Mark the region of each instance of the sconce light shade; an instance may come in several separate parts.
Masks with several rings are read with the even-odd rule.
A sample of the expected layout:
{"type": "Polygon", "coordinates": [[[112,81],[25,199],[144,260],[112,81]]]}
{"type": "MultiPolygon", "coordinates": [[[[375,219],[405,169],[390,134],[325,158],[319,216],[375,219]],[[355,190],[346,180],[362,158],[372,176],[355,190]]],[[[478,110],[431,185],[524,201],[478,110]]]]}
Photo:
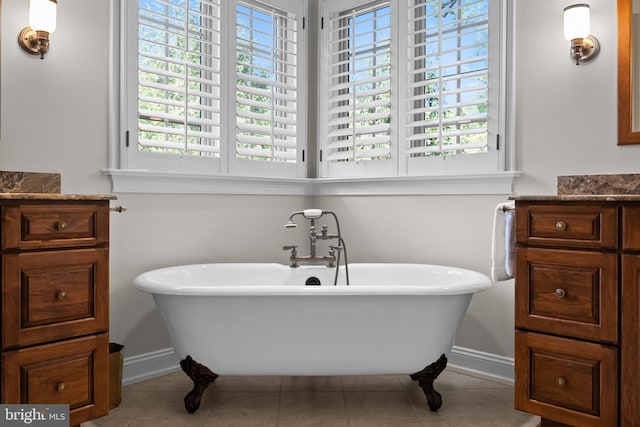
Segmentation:
{"type": "Polygon", "coordinates": [[[580,63],[589,61],[595,58],[601,49],[598,41],[594,36],[590,35],[590,6],[587,4],[574,4],[564,8],[564,35],[565,39],[571,42],[571,49],[570,53],[571,57],[576,63],[576,65],[580,65],[580,63]]]}
{"type": "Polygon", "coordinates": [[[564,10],[564,35],[566,40],[570,41],[577,38],[586,38],[590,33],[590,7],[586,4],[577,4],[566,7],[564,10]]]}
{"type": "Polygon", "coordinates": [[[49,50],[49,34],[53,33],[56,29],[57,0],[30,0],[29,19],[29,27],[25,27],[20,33],[18,39],[20,45],[26,52],[36,55],[40,55],[41,59],[44,59],[44,54],[49,50]]]}
{"type": "Polygon", "coordinates": [[[29,25],[33,30],[40,31],[45,31],[51,34],[56,30],[57,1],[47,0],[30,0],[29,25]]]}

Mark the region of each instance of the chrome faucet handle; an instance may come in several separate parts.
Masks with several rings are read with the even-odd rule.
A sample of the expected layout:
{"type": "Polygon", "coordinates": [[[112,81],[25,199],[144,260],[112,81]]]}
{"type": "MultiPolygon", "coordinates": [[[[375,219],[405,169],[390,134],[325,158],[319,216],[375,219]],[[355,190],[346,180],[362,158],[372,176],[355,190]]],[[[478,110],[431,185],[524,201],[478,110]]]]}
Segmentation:
{"type": "Polygon", "coordinates": [[[327,260],[328,264],[326,265],[330,268],[334,268],[336,266],[335,263],[337,260],[336,253],[336,249],[338,252],[343,248],[334,246],[329,246],[329,248],[327,260]]]}
{"type": "Polygon", "coordinates": [[[289,258],[290,262],[290,267],[292,268],[296,268],[298,267],[297,256],[297,245],[286,245],[281,248],[285,251],[291,251],[291,254],[289,258]]]}

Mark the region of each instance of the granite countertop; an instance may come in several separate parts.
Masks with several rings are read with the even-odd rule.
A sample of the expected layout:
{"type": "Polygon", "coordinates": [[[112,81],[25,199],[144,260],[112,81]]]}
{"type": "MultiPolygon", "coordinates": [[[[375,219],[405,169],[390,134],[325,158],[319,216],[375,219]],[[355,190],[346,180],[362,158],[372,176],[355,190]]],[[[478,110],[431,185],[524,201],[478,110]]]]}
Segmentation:
{"type": "Polygon", "coordinates": [[[557,195],[640,195],[640,174],[609,174],[607,175],[581,175],[557,176],[557,195]]]}
{"type": "Polygon", "coordinates": [[[521,201],[561,201],[626,202],[640,201],[640,174],[609,174],[605,175],[580,175],[558,176],[557,181],[557,195],[531,195],[513,196],[509,198],[510,200],[521,201]]]}
{"type": "Polygon", "coordinates": [[[0,200],[65,200],[69,201],[94,200],[114,200],[118,198],[114,195],[105,195],[77,194],[66,194],[44,193],[0,193],[0,200]]]}
{"type": "Polygon", "coordinates": [[[0,171],[0,194],[5,193],[36,193],[61,194],[61,177],[59,173],[10,171],[0,171]]]}
{"type": "Polygon", "coordinates": [[[101,200],[113,200],[118,198],[114,195],[76,194],[61,194],[61,177],[59,173],[39,172],[5,171],[0,171],[0,200],[60,200],[64,201],[101,200]]]}

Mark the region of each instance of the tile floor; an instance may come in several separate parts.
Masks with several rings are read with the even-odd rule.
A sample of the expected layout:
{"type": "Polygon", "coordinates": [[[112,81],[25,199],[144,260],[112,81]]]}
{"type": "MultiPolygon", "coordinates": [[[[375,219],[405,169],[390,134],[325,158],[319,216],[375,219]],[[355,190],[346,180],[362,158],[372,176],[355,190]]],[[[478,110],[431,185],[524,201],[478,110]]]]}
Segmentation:
{"type": "Polygon", "coordinates": [[[84,427],[350,427],[440,427],[444,426],[503,427],[536,427],[540,419],[513,409],[513,387],[459,373],[448,367],[435,382],[435,387],[443,396],[443,407],[436,413],[430,412],[423,391],[407,376],[277,377],[221,377],[205,391],[199,411],[189,415],[183,407],[183,397],[192,388],[192,383],[182,371],[122,388],[122,403],[106,416],[81,425],[84,427]]]}

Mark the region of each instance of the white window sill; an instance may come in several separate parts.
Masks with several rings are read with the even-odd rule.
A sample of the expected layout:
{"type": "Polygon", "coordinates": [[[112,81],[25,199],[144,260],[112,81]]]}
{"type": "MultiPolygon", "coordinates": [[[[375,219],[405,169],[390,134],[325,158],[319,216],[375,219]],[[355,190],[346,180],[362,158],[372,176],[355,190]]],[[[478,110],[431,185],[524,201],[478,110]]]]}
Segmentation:
{"type": "Polygon", "coordinates": [[[311,185],[308,179],[257,177],[247,177],[181,173],[173,172],[161,172],[133,169],[104,169],[103,173],[111,177],[112,181],[112,193],[158,193],[201,194],[257,195],[308,195],[311,191],[311,185]]]}
{"type": "Polygon", "coordinates": [[[112,178],[112,192],[117,193],[154,193],[260,195],[331,196],[364,195],[449,195],[472,194],[513,194],[513,180],[523,174],[519,171],[406,177],[380,178],[283,178],[225,176],[193,174],[126,169],[106,169],[102,172],[112,178]]]}

